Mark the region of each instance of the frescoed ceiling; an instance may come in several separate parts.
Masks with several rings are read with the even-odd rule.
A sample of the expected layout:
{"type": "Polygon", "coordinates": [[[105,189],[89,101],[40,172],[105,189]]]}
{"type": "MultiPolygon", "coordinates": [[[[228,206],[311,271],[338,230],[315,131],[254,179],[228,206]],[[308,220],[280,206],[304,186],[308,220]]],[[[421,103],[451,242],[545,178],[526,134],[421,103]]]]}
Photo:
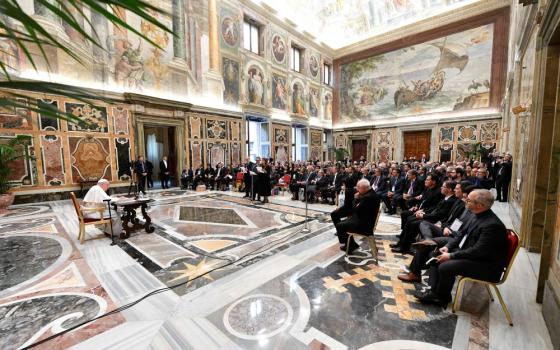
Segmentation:
{"type": "Polygon", "coordinates": [[[358,41],[390,31],[413,23],[440,15],[483,0],[309,0],[305,1],[295,0],[251,0],[258,4],[263,3],[276,10],[278,18],[287,18],[297,24],[298,30],[308,32],[332,48],[337,49],[350,45],[358,41]]]}

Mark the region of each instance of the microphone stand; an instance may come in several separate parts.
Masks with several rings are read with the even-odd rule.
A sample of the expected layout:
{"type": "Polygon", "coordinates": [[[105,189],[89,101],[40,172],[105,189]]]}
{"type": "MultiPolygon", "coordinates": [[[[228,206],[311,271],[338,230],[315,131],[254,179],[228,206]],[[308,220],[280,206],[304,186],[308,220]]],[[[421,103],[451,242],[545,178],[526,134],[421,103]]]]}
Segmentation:
{"type": "Polygon", "coordinates": [[[305,199],[305,220],[304,227],[302,230],[302,232],[307,233],[311,232],[308,226],[308,199],[309,195],[308,191],[309,179],[314,172],[311,172],[308,177],[305,184],[305,189],[304,193],[305,199]]]}
{"type": "Polygon", "coordinates": [[[116,243],[114,239],[114,235],[112,221],[112,216],[111,209],[110,205],[111,199],[102,200],[107,203],[108,208],[109,212],[109,218],[111,222],[110,224],[111,234],[111,241],[112,241],[110,245],[112,246],[116,245],[116,243]]]}

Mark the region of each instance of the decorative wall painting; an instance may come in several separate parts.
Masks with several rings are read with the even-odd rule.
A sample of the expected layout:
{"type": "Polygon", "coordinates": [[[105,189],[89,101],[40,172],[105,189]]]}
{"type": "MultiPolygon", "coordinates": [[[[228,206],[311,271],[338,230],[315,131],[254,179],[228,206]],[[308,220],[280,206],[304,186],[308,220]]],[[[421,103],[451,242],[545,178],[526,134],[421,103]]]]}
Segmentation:
{"type": "Polygon", "coordinates": [[[265,93],[264,86],[264,75],[260,69],[256,67],[251,67],[248,71],[248,98],[250,103],[256,104],[260,104],[260,105],[264,104],[264,97],[265,93]]]}
{"type": "Polygon", "coordinates": [[[276,74],[272,74],[272,83],[273,93],[272,106],[273,108],[282,109],[282,110],[286,109],[286,97],[287,93],[286,88],[286,78],[276,74]]]}
{"type": "Polygon", "coordinates": [[[277,64],[281,64],[285,62],[286,54],[286,45],[284,40],[280,35],[276,34],[272,37],[272,55],[277,64]]]}
{"type": "Polygon", "coordinates": [[[222,62],[222,66],[224,85],[225,88],[223,93],[224,103],[229,104],[237,104],[239,100],[239,63],[233,60],[223,56],[222,62]]]}
{"type": "Polygon", "coordinates": [[[317,78],[319,73],[319,60],[316,55],[311,55],[309,59],[309,71],[312,77],[317,78]]]}
{"type": "Polygon", "coordinates": [[[318,117],[319,105],[319,93],[318,89],[314,88],[310,88],[309,93],[309,114],[314,117],[318,117]]]}
{"type": "Polygon", "coordinates": [[[469,110],[489,107],[492,53],[493,43],[493,23],[471,29],[411,46],[341,65],[340,92],[340,122],[368,121],[378,119],[462,110],[469,110]]]}
{"type": "Polygon", "coordinates": [[[303,86],[299,83],[297,82],[293,84],[292,103],[292,112],[297,114],[304,115],[306,114],[305,103],[305,94],[303,86]]]}
{"type": "Polygon", "coordinates": [[[221,32],[223,40],[226,44],[233,47],[237,46],[239,38],[239,23],[230,17],[225,17],[222,21],[221,32]]]}

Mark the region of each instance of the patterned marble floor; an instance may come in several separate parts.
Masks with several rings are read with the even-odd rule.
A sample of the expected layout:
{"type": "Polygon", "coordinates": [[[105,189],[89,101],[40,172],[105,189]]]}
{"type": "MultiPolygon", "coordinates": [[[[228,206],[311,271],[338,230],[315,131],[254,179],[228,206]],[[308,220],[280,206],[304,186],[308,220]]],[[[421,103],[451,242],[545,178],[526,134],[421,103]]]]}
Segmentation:
{"type": "MultiPolygon", "coordinates": [[[[383,215],[376,231],[381,261],[376,265],[365,249],[346,259],[339,250],[328,214],[334,207],[320,204],[310,205],[309,220],[306,224],[304,204],[282,196],[272,198],[270,204],[256,205],[242,198],[242,194],[226,192],[186,192],[173,189],[149,193],[155,200],[149,211],[156,227],[154,234],[139,232],[113,246],[104,238],[88,241],[81,246],[76,240],[77,220],[68,201],[14,207],[0,218],[0,349],[13,349],[26,346],[78,323],[134,301],[153,291],[180,284],[177,288],[156,294],[128,309],[94,322],[40,346],[48,349],[266,349],[504,349],[522,345],[526,348],[551,349],[550,341],[537,307],[528,307],[531,301],[524,292],[519,296],[505,288],[504,293],[517,327],[506,327],[499,307],[489,302],[484,290],[475,286],[467,286],[460,313],[453,314],[446,310],[417,303],[411,293],[422,285],[403,284],[396,277],[402,266],[408,264],[410,257],[391,253],[388,246],[399,231],[399,218],[383,215]],[[517,309],[518,298],[524,298],[525,310],[517,309]],[[517,339],[513,343],[503,339],[517,339]]],[[[513,270],[513,277],[535,272],[513,270]]],[[[499,216],[507,216],[507,207],[497,209],[499,216]]]]}

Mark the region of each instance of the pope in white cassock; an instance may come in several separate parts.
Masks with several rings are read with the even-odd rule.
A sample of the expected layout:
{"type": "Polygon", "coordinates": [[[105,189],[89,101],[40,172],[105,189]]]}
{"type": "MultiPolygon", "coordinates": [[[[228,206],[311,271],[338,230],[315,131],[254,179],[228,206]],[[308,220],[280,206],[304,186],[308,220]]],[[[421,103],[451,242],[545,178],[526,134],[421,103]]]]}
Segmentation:
{"type": "MultiPolygon", "coordinates": [[[[94,202],[97,207],[100,203],[106,206],[105,200],[113,200],[106,192],[109,187],[109,181],[105,179],[100,179],[95,186],[89,189],[83,200],[82,205],[87,208],[89,202],[93,204],[94,202]]],[[[118,236],[122,230],[122,225],[120,217],[117,212],[112,208],[111,210],[113,233],[118,236]]],[[[83,216],[89,218],[100,218],[98,213],[88,213],[83,216]]],[[[105,224],[103,230],[107,234],[111,234],[111,229],[109,224],[105,224]]],[[[104,219],[109,217],[109,210],[107,207],[103,215],[104,219]]]]}

